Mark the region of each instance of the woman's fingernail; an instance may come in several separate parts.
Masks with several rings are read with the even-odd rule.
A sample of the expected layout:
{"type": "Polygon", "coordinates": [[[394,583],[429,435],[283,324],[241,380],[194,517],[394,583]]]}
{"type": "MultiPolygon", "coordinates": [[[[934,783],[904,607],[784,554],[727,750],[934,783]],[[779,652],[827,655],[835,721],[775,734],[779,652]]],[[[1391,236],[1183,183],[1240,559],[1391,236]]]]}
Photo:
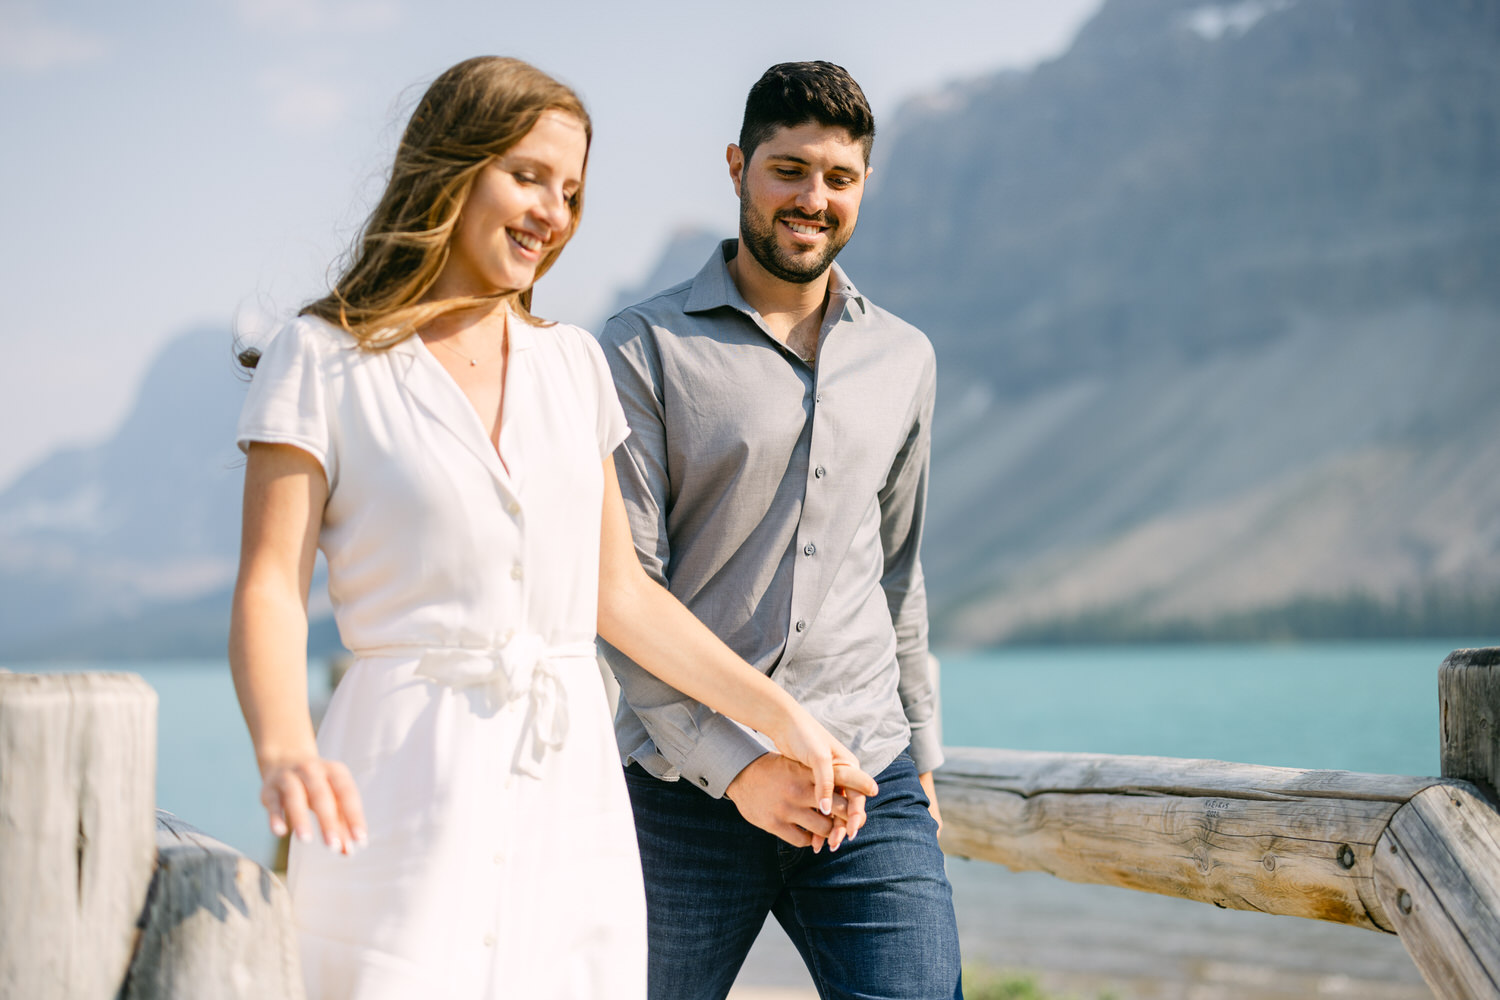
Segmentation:
{"type": "Polygon", "coordinates": [[[299,841],[303,843],[310,843],[313,838],[310,829],[304,827],[296,831],[296,836],[299,841]]]}
{"type": "Polygon", "coordinates": [[[825,798],[820,800],[819,805],[819,810],[824,816],[831,815],[832,805],[831,798],[825,798]]]}
{"type": "Polygon", "coordinates": [[[368,844],[368,834],[366,828],[359,827],[354,830],[354,841],[357,846],[362,848],[368,844]]]}
{"type": "Polygon", "coordinates": [[[343,845],[339,838],[335,837],[328,838],[328,846],[334,853],[341,853],[343,849],[343,845]]]}
{"type": "Polygon", "coordinates": [[[280,817],[272,817],[270,821],[270,826],[274,836],[279,837],[283,837],[287,835],[288,829],[284,820],[280,817]]]}

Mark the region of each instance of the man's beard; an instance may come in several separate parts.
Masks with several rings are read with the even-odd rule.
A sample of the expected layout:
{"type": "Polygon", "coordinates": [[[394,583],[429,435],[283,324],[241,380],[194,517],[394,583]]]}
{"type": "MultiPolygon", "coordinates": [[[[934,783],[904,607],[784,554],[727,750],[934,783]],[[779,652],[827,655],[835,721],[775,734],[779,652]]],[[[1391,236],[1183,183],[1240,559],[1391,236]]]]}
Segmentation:
{"type": "Polygon", "coordinates": [[[775,232],[776,218],[766,222],[750,210],[748,197],[741,197],[740,230],[742,240],[752,256],[770,274],[788,283],[803,284],[814,281],[824,273],[847,242],[851,233],[845,231],[825,213],[810,215],[799,213],[783,213],[782,218],[794,221],[801,220],[829,226],[825,249],[819,254],[789,254],[777,243],[775,232]]]}

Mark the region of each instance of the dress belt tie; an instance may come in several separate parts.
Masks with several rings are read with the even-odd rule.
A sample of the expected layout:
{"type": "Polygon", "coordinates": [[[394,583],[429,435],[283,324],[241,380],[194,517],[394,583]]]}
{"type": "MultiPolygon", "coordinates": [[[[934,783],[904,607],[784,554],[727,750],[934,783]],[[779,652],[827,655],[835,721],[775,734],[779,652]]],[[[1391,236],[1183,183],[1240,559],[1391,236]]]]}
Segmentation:
{"type": "Polygon", "coordinates": [[[547,751],[561,749],[569,727],[566,693],[557,670],[557,661],[571,659],[595,660],[597,652],[593,641],[581,641],[550,646],[535,633],[518,633],[502,646],[472,647],[420,645],[379,647],[354,651],[358,655],[420,655],[415,675],[455,689],[482,688],[501,705],[529,696],[528,717],[523,727],[529,731],[530,747],[522,746],[517,754],[516,771],[539,779],[540,766],[547,751]]]}

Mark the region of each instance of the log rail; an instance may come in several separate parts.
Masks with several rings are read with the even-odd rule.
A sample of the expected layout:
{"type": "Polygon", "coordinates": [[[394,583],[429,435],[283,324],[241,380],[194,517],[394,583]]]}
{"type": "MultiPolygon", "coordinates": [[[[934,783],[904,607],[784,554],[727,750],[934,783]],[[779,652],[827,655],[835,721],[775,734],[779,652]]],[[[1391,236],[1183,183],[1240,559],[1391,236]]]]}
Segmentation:
{"type": "Polygon", "coordinates": [[[1500,747],[1500,649],[1457,650],[1440,667],[1444,778],[1429,778],[1278,768],[1207,760],[952,748],[936,777],[944,819],[942,845],[948,853],[1056,875],[1069,881],[1112,885],[1235,908],[1333,921],[1399,935],[1428,984],[1442,1000],[1500,1000],[1500,819],[1492,800],[1500,747]]]}

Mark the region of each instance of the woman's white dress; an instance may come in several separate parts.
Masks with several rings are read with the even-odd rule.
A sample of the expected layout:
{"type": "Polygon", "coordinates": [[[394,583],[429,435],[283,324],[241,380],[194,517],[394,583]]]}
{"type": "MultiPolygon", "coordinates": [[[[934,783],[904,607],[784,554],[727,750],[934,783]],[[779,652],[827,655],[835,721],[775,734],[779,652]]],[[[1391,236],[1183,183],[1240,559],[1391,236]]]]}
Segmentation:
{"type": "Polygon", "coordinates": [[[316,318],[298,318],[277,334],[258,364],[239,424],[238,441],[293,444],[320,460],[330,487],[320,536],[340,638],[357,658],[335,693],[317,736],[322,755],[348,765],[364,799],[370,843],[351,859],[314,842],[293,845],[288,876],[310,998],[625,998],[645,995],[645,911],[635,834],[594,651],[603,461],[628,432],[601,350],[586,332],[566,325],[532,326],[512,315],[499,458],[467,396],[417,337],[384,352],[363,352],[349,335],[316,318]]]}

